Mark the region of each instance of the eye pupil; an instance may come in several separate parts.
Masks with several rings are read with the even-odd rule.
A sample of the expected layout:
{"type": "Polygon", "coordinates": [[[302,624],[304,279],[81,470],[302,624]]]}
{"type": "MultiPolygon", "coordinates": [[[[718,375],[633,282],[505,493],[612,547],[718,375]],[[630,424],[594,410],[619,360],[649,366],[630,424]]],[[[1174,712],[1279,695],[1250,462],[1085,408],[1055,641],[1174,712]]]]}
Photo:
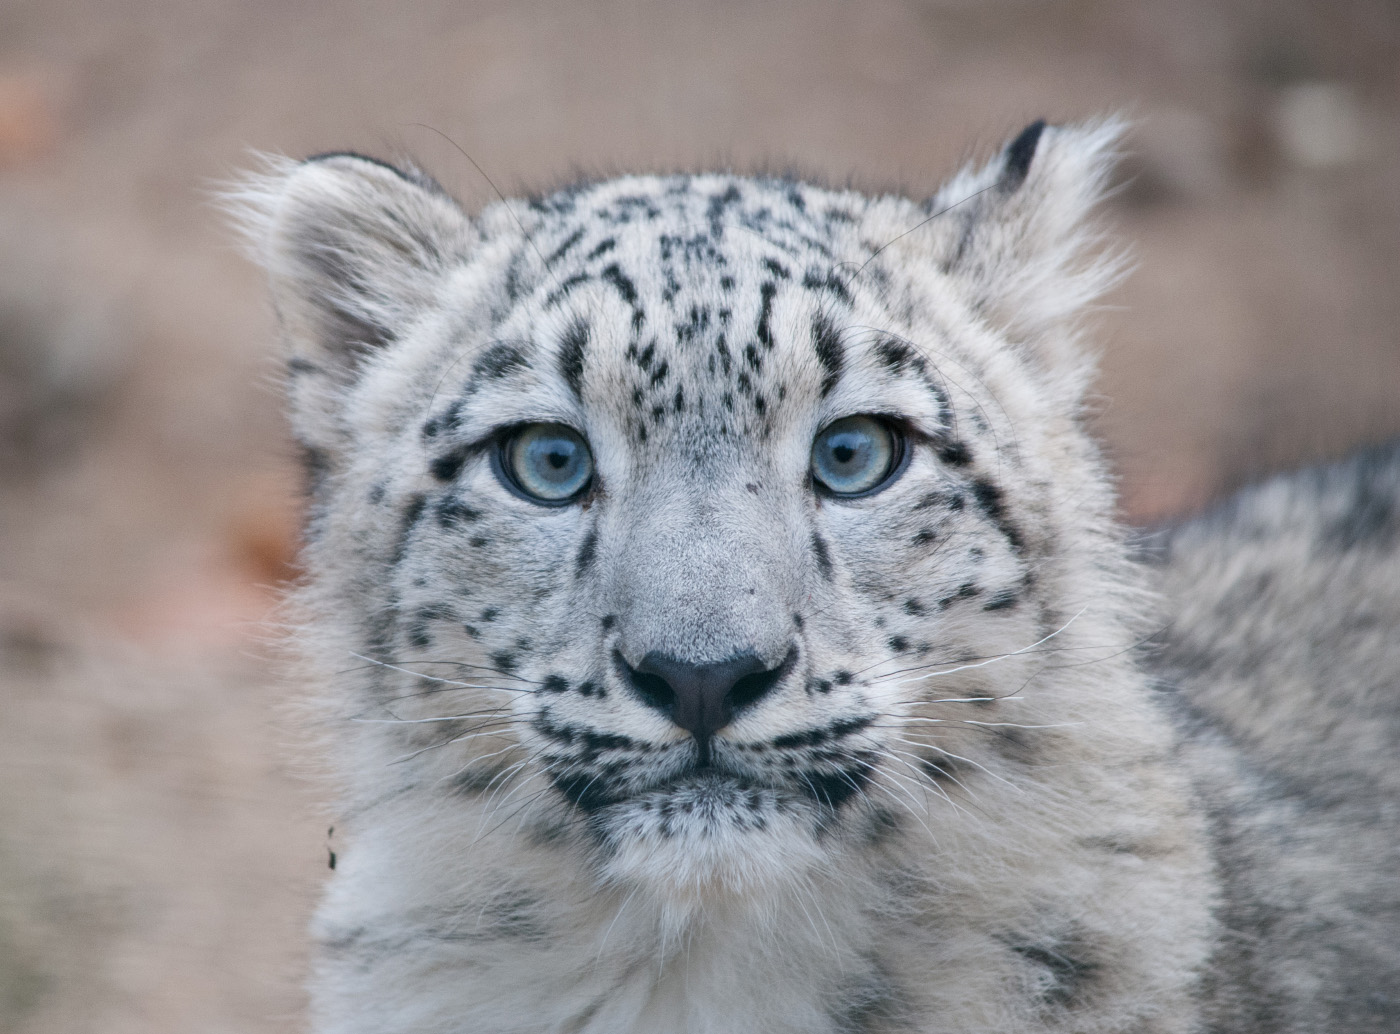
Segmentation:
{"type": "Polygon", "coordinates": [[[857,415],[835,421],[820,432],[813,443],[811,465],[813,479],[828,494],[839,497],[856,497],[871,493],[884,485],[896,469],[903,454],[901,442],[886,422],[871,416],[857,415]]]}

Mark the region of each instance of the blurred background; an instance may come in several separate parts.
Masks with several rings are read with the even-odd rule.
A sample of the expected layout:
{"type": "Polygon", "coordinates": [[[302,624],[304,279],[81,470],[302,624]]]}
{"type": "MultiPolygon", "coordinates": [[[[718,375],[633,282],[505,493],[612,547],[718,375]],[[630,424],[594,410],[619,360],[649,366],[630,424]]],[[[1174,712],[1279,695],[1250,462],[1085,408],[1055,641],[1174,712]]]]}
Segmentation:
{"type": "Polygon", "coordinates": [[[861,187],[927,194],[964,159],[985,157],[1033,117],[1066,120],[1120,110],[1136,120],[1121,186],[1106,212],[1138,264],[1100,319],[1103,378],[1095,416],[1121,480],[1124,517],[1146,523],[1189,512],[1246,478],[1400,432],[1400,14],[1394,0],[864,0],[858,2],[491,2],[311,3],[298,0],[0,0],[0,1030],[35,1034],[294,1031],[301,1022],[305,919],[327,865],[326,823],[283,702],[296,694],[274,660],[276,585],[293,571],[298,481],[279,408],[273,328],[259,275],[239,254],[210,197],[260,150],[300,156],[328,148],[414,154],[472,209],[493,191],[445,137],[464,148],[505,193],[552,186],[578,172],[714,167],[792,169],[861,187]]]}

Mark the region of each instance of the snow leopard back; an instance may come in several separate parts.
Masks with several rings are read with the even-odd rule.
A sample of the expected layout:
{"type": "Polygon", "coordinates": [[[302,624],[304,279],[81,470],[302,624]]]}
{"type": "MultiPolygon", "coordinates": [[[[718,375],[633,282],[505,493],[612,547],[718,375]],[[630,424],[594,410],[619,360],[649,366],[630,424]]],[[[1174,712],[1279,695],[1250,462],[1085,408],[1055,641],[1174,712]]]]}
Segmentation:
{"type": "Polygon", "coordinates": [[[1207,514],[1164,535],[1158,557],[1168,619],[1155,660],[1167,682],[1163,688],[1183,730],[1188,759],[1211,819],[1214,850],[1224,887],[1223,935],[1211,966],[1212,1011],[1222,1030],[1383,1032],[1400,1029],[1400,637],[1400,441],[1363,450],[1344,462],[1275,478],[1241,492],[1207,514]]]}

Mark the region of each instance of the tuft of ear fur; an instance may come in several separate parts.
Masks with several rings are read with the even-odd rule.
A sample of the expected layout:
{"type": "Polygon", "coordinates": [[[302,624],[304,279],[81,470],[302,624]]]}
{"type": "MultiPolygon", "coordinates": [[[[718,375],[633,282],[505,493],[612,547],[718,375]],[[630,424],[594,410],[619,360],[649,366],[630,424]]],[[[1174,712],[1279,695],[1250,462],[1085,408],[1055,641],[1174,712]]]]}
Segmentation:
{"type": "Polygon", "coordinates": [[[404,169],[351,153],[332,153],[297,162],[273,158],[224,197],[255,258],[269,273],[272,298],[288,354],[289,388],[296,432],[312,448],[328,448],[336,436],[338,404],[365,360],[398,338],[431,307],[446,274],[467,256],[475,237],[469,218],[435,181],[414,168],[404,169]]]}
{"type": "MultiPolygon", "coordinates": [[[[1089,215],[1104,195],[1125,126],[1120,120],[1112,119],[1061,128],[1037,120],[1007,144],[996,158],[981,168],[963,170],[927,204],[942,225],[934,237],[939,268],[962,284],[975,308],[1014,337],[1034,343],[1043,341],[1050,350],[1088,305],[1116,282],[1125,267],[1121,256],[1105,252],[1089,215]]],[[[1052,362],[1066,356],[1048,355],[1052,362]]]]}

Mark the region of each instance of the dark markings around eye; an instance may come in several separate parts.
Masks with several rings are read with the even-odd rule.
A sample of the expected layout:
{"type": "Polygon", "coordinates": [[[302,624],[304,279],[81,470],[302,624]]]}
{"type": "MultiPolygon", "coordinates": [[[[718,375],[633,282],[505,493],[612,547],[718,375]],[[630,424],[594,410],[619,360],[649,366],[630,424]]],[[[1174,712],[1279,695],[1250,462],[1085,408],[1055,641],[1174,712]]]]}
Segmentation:
{"type": "Polygon", "coordinates": [[[499,342],[488,348],[476,361],[473,366],[473,376],[485,376],[489,379],[497,379],[517,370],[528,368],[528,359],[519,346],[508,342],[499,342]]]}
{"type": "Polygon", "coordinates": [[[1011,521],[1006,511],[1002,492],[999,486],[984,477],[973,481],[972,490],[975,498],[982,511],[997,527],[1015,552],[1022,552],[1024,548],[1024,541],[1019,531],[1011,521]]]}
{"type": "Polygon", "coordinates": [[[461,447],[434,459],[430,465],[430,470],[433,476],[440,481],[447,482],[454,480],[460,472],[469,454],[468,450],[461,447]]]}
{"type": "Polygon", "coordinates": [[[575,397],[581,399],[581,391],[584,368],[584,358],[588,343],[590,333],[588,324],[580,319],[571,324],[562,339],[558,360],[559,369],[575,397]]]}
{"type": "Polygon", "coordinates": [[[439,525],[446,530],[451,530],[479,519],[481,514],[456,496],[448,495],[437,502],[435,509],[435,514],[439,525]]]}
{"type": "Polygon", "coordinates": [[[844,347],[836,330],[825,314],[819,314],[813,321],[812,331],[814,347],[819,361],[825,371],[820,389],[823,397],[829,395],[838,382],[844,366],[844,347]]]}
{"type": "Polygon", "coordinates": [[[875,345],[876,354],[883,365],[893,373],[900,374],[911,368],[922,368],[922,361],[910,346],[895,338],[882,336],[875,345]]]}
{"type": "Polygon", "coordinates": [[[833,567],[827,545],[819,533],[813,532],[811,541],[818,565],[819,571],[827,581],[832,578],[833,567]]]}
{"type": "Polygon", "coordinates": [[[941,461],[951,466],[963,467],[969,465],[972,460],[972,455],[968,447],[963,441],[956,439],[948,439],[940,444],[938,448],[938,455],[941,461]]]}
{"type": "Polygon", "coordinates": [[[596,557],[597,543],[598,537],[596,528],[589,531],[580,547],[575,564],[575,576],[580,577],[586,573],[593,563],[596,557]]]}

